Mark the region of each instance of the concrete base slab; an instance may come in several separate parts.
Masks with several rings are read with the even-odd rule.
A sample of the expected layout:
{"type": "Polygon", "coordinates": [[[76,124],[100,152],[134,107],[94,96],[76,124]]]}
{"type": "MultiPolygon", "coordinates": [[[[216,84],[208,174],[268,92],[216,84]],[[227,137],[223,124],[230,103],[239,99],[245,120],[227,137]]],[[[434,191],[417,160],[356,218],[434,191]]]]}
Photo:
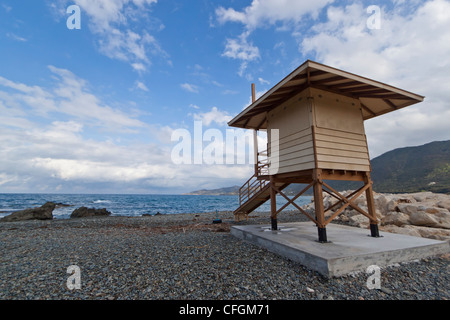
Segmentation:
{"type": "Polygon", "coordinates": [[[328,243],[318,243],[317,238],[317,228],[312,222],[297,222],[291,223],[279,224],[277,231],[272,231],[270,225],[257,225],[235,226],[231,227],[231,234],[241,239],[297,262],[327,277],[335,277],[358,271],[365,272],[368,266],[375,265],[381,267],[401,262],[405,262],[450,252],[449,242],[384,232],[380,233],[381,237],[377,238],[370,237],[370,230],[333,224],[327,225],[328,243]]]}

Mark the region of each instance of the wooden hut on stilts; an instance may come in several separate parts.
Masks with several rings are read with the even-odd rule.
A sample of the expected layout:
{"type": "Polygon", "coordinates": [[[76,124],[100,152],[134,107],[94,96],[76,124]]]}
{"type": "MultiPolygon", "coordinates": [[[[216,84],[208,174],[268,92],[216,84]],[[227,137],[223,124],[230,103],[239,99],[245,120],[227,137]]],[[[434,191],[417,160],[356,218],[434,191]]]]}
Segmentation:
{"type": "Polygon", "coordinates": [[[255,96],[255,88],[252,84],[253,103],[229,122],[229,126],[254,130],[255,144],[255,173],[241,188],[239,193],[240,205],[234,212],[236,219],[241,219],[267,201],[271,201],[271,223],[273,231],[277,229],[278,214],[290,203],[317,225],[319,242],[327,242],[326,226],[349,206],[368,218],[372,237],[379,237],[372,187],[370,160],[364,126],[364,121],[423,101],[424,97],[389,85],[308,60],[281,81],[256,101],[255,96]],[[361,181],[364,185],[347,196],[330,186],[329,180],[361,181]],[[305,193],[309,188],[313,188],[315,215],[308,213],[295,203],[296,199],[305,193]],[[267,130],[267,151],[259,151],[256,140],[257,130],[267,130]],[[291,199],[282,190],[294,183],[307,185],[291,199]],[[337,202],[324,209],[323,198],[324,192],[335,198],[337,202]],[[353,202],[365,193],[367,203],[367,212],[353,202]],[[276,201],[276,194],[283,196],[288,202],[277,210],[276,201]],[[330,215],[331,210],[342,205],[330,215]]]}

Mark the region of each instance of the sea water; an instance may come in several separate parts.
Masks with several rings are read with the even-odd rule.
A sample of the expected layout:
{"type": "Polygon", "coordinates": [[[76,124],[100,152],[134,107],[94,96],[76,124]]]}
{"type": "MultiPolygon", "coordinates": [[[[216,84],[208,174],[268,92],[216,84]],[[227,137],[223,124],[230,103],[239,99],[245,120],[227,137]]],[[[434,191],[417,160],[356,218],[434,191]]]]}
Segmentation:
{"type": "MultiPolygon", "coordinates": [[[[223,195],[219,196],[207,195],[152,195],[118,194],[0,194],[0,217],[6,216],[12,212],[29,208],[42,206],[46,201],[71,205],[57,208],[52,212],[55,219],[67,219],[74,210],[83,206],[90,208],[105,208],[112,213],[112,216],[141,216],[144,214],[149,214],[153,215],[157,213],[166,214],[199,213],[222,211],[233,211],[239,207],[239,197],[234,195],[233,196],[223,195]]],[[[311,196],[301,196],[294,202],[300,206],[311,202],[311,196]]],[[[270,201],[268,201],[254,211],[259,212],[265,212],[270,211],[270,201]]],[[[277,207],[279,208],[287,202],[282,196],[277,196],[277,207]]],[[[294,206],[290,205],[284,210],[295,210],[294,206]]]]}

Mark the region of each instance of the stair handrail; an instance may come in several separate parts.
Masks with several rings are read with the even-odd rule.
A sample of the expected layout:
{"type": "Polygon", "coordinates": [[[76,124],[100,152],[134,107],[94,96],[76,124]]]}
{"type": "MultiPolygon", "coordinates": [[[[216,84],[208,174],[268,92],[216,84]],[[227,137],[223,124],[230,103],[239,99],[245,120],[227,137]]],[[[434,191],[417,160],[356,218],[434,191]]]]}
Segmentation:
{"type": "Polygon", "coordinates": [[[260,191],[264,188],[267,183],[267,181],[266,180],[258,179],[258,177],[255,173],[251,178],[247,180],[244,184],[239,190],[239,206],[248,201],[260,191]]]}

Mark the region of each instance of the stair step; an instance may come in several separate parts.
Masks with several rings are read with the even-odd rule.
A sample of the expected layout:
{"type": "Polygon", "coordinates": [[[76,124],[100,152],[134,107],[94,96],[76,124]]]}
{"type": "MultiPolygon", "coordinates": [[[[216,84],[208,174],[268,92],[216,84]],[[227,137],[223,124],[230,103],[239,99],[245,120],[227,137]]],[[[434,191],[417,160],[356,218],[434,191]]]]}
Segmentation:
{"type": "MultiPolygon", "coordinates": [[[[265,185],[257,192],[251,196],[237,209],[234,212],[235,215],[240,214],[247,214],[247,215],[256,209],[268,200],[270,199],[270,182],[265,185]]],[[[278,189],[282,190],[290,184],[288,183],[275,183],[275,185],[278,189]]],[[[241,193],[245,195],[245,191],[241,193]]]]}

